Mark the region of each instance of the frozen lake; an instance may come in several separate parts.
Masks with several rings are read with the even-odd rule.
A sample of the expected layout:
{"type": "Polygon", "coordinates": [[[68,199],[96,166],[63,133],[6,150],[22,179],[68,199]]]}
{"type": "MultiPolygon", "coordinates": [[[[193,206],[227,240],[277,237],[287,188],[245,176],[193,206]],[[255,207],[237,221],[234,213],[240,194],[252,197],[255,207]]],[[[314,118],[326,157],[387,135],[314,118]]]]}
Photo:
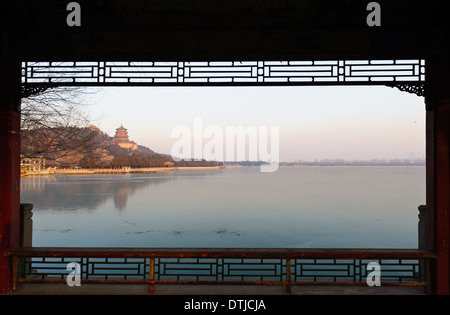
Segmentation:
{"type": "Polygon", "coordinates": [[[115,247],[280,248],[417,248],[418,205],[425,204],[425,167],[281,167],[275,173],[261,173],[258,168],[237,167],[215,170],[180,170],[151,174],[107,175],[91,176],[53,176],[22,178],[21,189],[21,203],[33,203],[33,246],[66,247],[115,247]]]}

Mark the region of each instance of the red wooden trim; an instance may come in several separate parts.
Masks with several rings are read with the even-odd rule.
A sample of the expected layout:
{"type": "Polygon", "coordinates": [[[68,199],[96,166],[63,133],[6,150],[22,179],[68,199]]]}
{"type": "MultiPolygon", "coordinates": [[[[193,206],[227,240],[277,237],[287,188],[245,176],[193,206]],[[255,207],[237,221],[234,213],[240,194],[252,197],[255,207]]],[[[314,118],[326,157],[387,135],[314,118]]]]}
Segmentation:
{"type": "Polygon", "coordinates": [[[450,218],[449,214],[450,204],[450,138],[450,99],[446,99],[438,101],[435,114],[436,116],[436,196],[436,206],[437,210],[436,219],[436,251],[438,255],[437,266],[437,272],[438,276],[437,283],[437,294],[449,294],[450,290],[449,261],[450,256],[449,247],[450,234],[449,230],[450,218]]]}
{"type": "Polygon", "coordinates": [[[10,249],[19,246],[20,224],[20,115],[19,111],[20,103],[20,63],[10,59],[4,58],[0,58],[0,67],[2,74],[2,80],[0,83],[0,294],[5,294],[11,292],[12,288],[12,282],[11,267],[9,259],[3,254],[10,249]]]}
{"type": "Polygon", "coordinates": [[[433,57],[427,64],[426,108],[427,112],[427,226],[427,249],[434,251],[437,255],[436,261],[432,268],[432,285],[434,293],[448,295],[450,291],[450,283],[449,266],[450,254],[449,250],[450,242],[450,121],[450,94],[449,90],[450,84],[447,74],[450,69],[450,64],[447,58],[441,57],[433,57]]]}

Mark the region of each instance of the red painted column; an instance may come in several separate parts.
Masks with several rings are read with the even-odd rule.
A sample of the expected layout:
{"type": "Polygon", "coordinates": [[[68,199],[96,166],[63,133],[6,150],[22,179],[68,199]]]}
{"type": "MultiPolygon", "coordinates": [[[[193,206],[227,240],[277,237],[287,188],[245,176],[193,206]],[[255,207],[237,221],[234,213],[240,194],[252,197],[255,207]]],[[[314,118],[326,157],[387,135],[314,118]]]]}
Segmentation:
{"type": "Polygon", "coordinates": [[[437,259],[432,271],[433,277],[432,281],[434,293],[442,295],[450,294],[450,253],[449,249],[450,243],[450,81],[448,75],[450,68],[450,63],[448,59],[434,57],[427,65],[427,83],[426,92],[427,120],[427,232],[427,248],[437,253],[437,259]]]}
{"type": "Polygon", "coordinates": [[[11,292],[11,285],[12,283],[9,258],[4,256],[6,251],[19,246],[20,224],[20,87],[20,62],[0,55],[0,71],[1,75],[0,88],[0,294],[7,294],[11,292]]]}

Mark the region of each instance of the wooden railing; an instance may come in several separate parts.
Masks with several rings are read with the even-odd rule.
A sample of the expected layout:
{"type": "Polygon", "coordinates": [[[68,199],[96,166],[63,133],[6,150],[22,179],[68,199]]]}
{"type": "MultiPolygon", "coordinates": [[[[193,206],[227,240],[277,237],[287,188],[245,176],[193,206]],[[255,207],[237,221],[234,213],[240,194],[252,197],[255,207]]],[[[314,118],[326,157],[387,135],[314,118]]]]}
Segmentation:
{"type": "Polygon", "coordinates": [[[427,291],[430,287],[430,261],[435,258],[434,254],[425,250],[402,249],[233,249],[229,248],[213,249],[191,248],[187,249],[163,248],[17,248],[6,253],[12,260],[14,283],[14,289],[18,289],[21,283],[65,283],[68,272],[65,266],[70,262],[78,262],[82,268],[81,279],[82,283],[148,284],[151,292],[156,285],[185,284],[207,284],[224,285],[231,284],[274,285],[285,286],[287,292],[291,292],[291,286],[323,285],[332,286],[367,286],[366,279],[369,273],[367,266],[369,262],[376,262],[381,267],[381,286],[423,286],[427,291]]]}

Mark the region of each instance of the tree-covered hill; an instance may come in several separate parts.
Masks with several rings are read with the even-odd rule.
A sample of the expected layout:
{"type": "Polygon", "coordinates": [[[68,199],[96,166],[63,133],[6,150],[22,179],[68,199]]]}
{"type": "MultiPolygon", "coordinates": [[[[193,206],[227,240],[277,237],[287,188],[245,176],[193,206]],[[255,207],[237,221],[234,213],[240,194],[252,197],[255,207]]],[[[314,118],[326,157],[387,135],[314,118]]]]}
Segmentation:
{"type": "Polygon", "coordinates": [[[22,131],[22,156],[29,158],[45,158],[47,166],[65,167],[98,168],[115,168],[130,167],[134,168],[151,167],[162,167],[168,162],[173,163],[174,166],[182,167],[187,166],[193,167],[198,166],[216,166],[219,164],[214,161],[196,161],[188,160],[176,161],[169,155],[155,152],[147,147],[140,145],[135,148],[124,148],[115,143],[111,137],[93,125],[88,127],[40,128],[30,130],[22,131]]]}

